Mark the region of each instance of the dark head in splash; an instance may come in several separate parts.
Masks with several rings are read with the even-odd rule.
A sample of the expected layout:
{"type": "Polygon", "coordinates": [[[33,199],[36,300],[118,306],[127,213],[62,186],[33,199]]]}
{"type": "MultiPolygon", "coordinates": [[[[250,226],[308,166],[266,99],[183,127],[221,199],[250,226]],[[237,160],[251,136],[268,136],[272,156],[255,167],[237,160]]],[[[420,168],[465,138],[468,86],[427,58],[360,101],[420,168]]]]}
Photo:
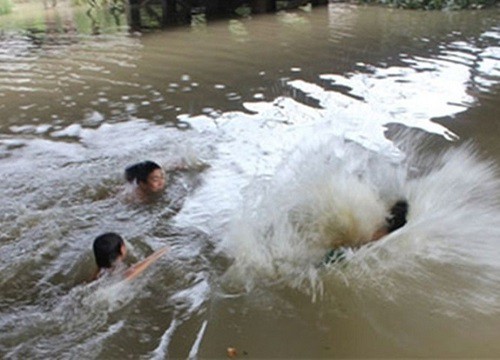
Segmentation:
{"type": "Polygon", "coordinates": [[[386,219],[387,223],[387,229],[389,233],[394,231],[402,227],[406,224],[407,220],[407,215],[409,206],[407,200],[399,200],[391,207],[390,212],[390,216],[386,219]]]}
{"type": "Polygon", "coordinates": [[[125,178],[130,184],[135,182],[144,193],[148,194],[161,192],[165,186],[165,175],[163,169],[156,163],[152,161],[143,161],[130,166],[125,169],[125,178]]]}
{"type": "Polygon", "coordinates": [[[102,234],[95,238],[93,245],[93,249],[96,262],[99,269],[109,268],[113,267],[117,260],[123,259],[126,255],[126,247],[123,238],[119,235],[115,233],[110,232],[102,234]]]}
{"type": "Polygon", "coordinates": [[[407,218],[409,207],[409,203],[405,200],[398,200],[390,209],[390,215],[386,219],[386,224],[380,228],[374,233],[369,241],[375,241],[404,226],[407,222],[407,218]]]}

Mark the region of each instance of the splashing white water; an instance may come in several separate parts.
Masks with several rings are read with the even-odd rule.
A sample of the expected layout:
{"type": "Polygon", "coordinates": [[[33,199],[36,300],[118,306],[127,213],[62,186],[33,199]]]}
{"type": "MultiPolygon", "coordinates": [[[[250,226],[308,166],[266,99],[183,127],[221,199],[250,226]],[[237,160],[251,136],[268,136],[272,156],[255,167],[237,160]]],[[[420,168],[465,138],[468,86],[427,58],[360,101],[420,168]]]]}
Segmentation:
{"type": "Polygon", "coordinates": [[[297,150],[277,170],[275,177],[250,185],[244,194],[244,204],[231,223],[229,234],[220,247],[235,260],[227,275],[227,279],[251,288],[257,284],[271,284],[280,283],[316,294],[328,289],[335,292],[334,287],[343,282],[362,292],[373,290],[383,298],[396,297],[400,294],[419,293],[432,289],[423,300],[428,303],[437,302],[436,307],[455,315],[467,309],[486,313],[499,312],[500,277],[500,203],[498,197],[500,182],[495,164],[479,157],[470,146],[464,145],[444,151],[441,155],[426,157],[409,148],[405,161],[396,162],[351,143],[333,139],[307,151],[297,150]],[[383,222],[391,205],[400,197],[409,201],[408,221],[405,226],[376,242],[360,247],[383,222]],[[348,253],[346,261],[329,265],[321,264],[325,253],[340,244],[354,247],[355,251],[348,253]],[[439,293],[452,286],[458,293],[452,299],[439,293]],[[447,284],[451,273],[456,284],[447,284]]]}

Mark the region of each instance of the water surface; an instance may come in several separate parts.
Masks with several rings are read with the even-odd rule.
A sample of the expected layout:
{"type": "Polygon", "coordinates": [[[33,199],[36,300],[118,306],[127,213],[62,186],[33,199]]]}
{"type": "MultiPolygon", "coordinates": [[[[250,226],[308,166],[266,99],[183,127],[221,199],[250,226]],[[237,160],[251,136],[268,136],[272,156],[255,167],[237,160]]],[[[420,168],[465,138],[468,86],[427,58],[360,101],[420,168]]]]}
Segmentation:
{"type": "Polygon", "coordinates": [[[225,358],[227,347],[235,347],[243,358],[389,357],[498,357],[500,348],[494,341],[500,320],[498,162],[500,158],[497,117],[500,74],[500,11],[418,12],[333,4],[327,7],[206,23],[140,34],[131,32],[112,16],[100,15],[99,29],[77,9],[64,7],[2,18],[0,40],[0,164],[2,183],[0,262],[0,354],[6,358],[225,358]],[[134,284],[82,284],[93,273],[92,240],[104,231],[118,231],[127,241],[131,263],[167,243],[173,250],[134,284]],[[386,208],[399,197],[410,199],[409,225],[379,242],[348,253],[347,262],[325,266],[320,263],[336,230],[345,226],[357,234],[369,233],[384,217],[386,208]],[[124,167],[142,159],[153,159],[169,169],[183,162],[185,170],[168,172],[169,184],[163,197],[153,204],[135,205],[122,201],[124,167]],[[339,225],[348,213],[352,219],[339,225]]]}

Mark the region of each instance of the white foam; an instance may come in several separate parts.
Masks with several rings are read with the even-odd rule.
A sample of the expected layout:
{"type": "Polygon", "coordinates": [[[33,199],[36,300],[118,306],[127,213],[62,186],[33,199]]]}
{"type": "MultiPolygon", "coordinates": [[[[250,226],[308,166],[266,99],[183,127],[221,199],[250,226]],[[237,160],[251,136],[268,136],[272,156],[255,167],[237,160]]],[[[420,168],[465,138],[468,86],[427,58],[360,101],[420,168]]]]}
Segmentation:
{"type": "Polygon", "coordinates": [[[198,354],[199,348],[205,332],[206,328],[208,322],[205,320],[202,325],[197,335],[197,337],[189,353],[188,358],[189,359],[196,359],[198,354]]]}
{"type": "Polygon", "coordinates": [[[165,359],[168,355],[168,347],[172,338],[173,335],[178,326],[178,321],[174,318],[169,326],[162,336],[161,339],[160,343],[157,348],[153,351],[151,355],[151,359],[165,359]]]}

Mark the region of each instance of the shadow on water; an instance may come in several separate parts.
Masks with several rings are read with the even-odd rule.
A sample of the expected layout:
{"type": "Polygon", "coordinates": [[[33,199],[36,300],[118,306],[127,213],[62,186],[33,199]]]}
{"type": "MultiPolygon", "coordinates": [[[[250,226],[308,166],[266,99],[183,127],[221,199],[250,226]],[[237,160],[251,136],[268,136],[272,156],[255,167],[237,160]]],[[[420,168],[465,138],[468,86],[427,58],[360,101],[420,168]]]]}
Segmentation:
{"type": "Polygon", "coordinates": [[[194,25],[215,19],[230,18],[241,18],[256,14],[273,12],[311,6],[326,5],[329,0],[285,0],[281,1],[271,0],[233,0],[229,1],[187,0],[113,0],[109,1],[89,0],[79,2],[77,11],[66,1],[54,1],[50,3],[44,1],[43,12],[43,19],[38,19],[36,23],[29,24],[26,29],[27,37],[31,39],[35,45],[42,43],[47,39],[52,42],[51,35],[60,34],[70,34],[76,31],[98,35],[110,27],[119,28],[127,26],[130,31],[142,31],[182,25],[194,25]],[[85,16],[89,25],[84,25],[81,16],[85,16]],[[90,29],[82,29],[82,25],[90,29]]]}
{"type": "Polygon", "coordinates": [[[272,12],[306,6],[326,5],[329,0],[286,0],[282,1],[272,0],[175,0],[151,0],[147,1],[129,0],[128,4],[128,18],[131,29],[138,30],[145,28],[158,27],[163,27],[171,25],[188,24],[225,17],[244,17],[253,14],[272,12]]]}
{"type": "Polygon", "coordinates": [[[102,19],[100,14],[103,10],[113,18],[115,26],[122,26],[125,18],[131,31],[149,30],[174,26],[194,24],[222,18],[236,18],[247,17],[253,14],[266,13],[292,9],[300,7],[326,5],[329,0],[286,0],[282,1],[270,0],[179,0],[113,0],[109,2],[103,2],[96,0],[87,0],[85,13],[91,22],[92,34],[100,33],[102,19]]]}

